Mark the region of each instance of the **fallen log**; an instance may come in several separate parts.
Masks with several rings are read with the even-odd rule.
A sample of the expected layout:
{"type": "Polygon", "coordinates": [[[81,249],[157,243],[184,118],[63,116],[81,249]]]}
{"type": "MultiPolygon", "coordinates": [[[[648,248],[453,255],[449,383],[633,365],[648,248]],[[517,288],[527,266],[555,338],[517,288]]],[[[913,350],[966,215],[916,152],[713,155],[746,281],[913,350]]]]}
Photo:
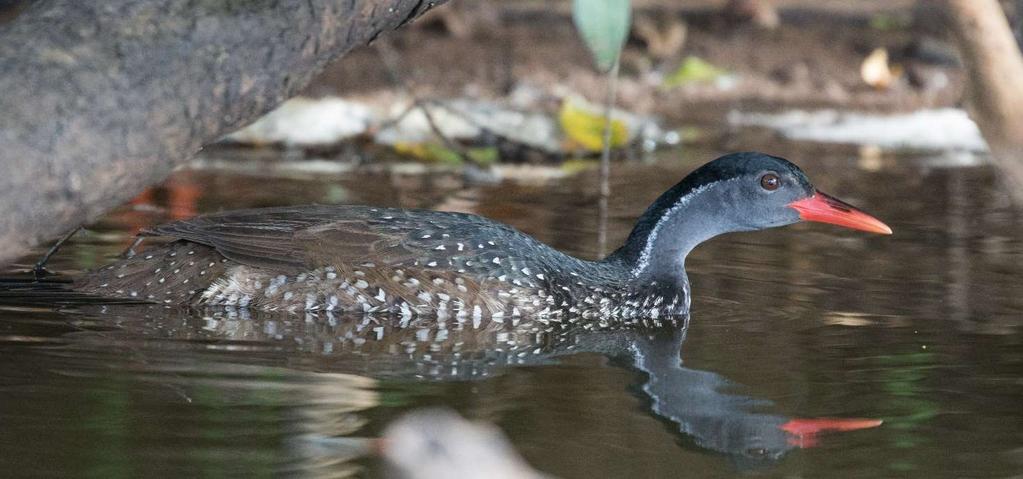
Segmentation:
{"type": "Polygon", "coordinates": [[[37,0],[0,27],[0,246],[0,267],[78,225],[89,222],[167,176],[173,168],[188,161],[202,146],[252,121],[299,91],[330,61],[390,30],[400,27],[444,0],[107,0],[98,2],[71,0],[37,0]]]}

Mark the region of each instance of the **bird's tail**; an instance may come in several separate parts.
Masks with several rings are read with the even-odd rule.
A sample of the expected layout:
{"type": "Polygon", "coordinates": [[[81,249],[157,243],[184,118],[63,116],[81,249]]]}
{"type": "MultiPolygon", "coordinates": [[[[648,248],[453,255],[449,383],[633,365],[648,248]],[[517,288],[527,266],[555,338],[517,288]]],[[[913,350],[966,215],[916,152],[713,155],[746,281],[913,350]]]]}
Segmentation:
{"type": "Polygon", "coordinates": [[[32,273],[0,276],[0,306],[58,307],[93,304],[114,304],[133,303],[138,302],[117,298],[113,298],[72,289],[73,279],[63,276],[56,276],[37,278],[32,273]]]}

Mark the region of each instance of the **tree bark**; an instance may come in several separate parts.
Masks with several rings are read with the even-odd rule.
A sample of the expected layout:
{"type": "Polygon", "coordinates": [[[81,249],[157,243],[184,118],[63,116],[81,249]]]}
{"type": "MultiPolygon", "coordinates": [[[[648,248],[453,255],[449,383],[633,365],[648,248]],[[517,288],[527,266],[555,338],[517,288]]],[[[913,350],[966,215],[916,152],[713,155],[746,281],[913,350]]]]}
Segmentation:
{"type": "Polygon", "coordinates": [[[386,32],[404,24],[443,0],[38,0],[0,29],[0,267],[69,229],[92,220],[167,176],[172,169],[190,159],[202,146],[255,119],[301,89],[328,62],[386,32]]]}
{"type": "Polygon", "coordinates": [[[949,21],[958,44],[969,78],[967,97],[973,119],[977,122],[992,151],[995,161],[1004,171],[1010,187],[1016,199],[1023,203],[1023,55],[1018,47],[1005,15],[997,0],[942,0],[949,14],[949,21]]]}

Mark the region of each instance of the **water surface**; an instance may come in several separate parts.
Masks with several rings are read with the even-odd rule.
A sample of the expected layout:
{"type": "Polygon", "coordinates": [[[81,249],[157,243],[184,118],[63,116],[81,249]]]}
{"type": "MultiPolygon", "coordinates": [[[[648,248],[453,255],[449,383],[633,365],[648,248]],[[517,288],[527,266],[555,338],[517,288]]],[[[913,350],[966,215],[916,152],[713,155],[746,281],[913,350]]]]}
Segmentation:
{"type": "MultiPolygon", "coordinates": [[[[864,208],[893,226],[895,236],[877,237],[816,224],[721,237],[695,250],[688,263],[694,294],[691,323],[683,336],[680,325],[640,331],[570,331],[530,336],[489,326],[438,331],[345,317],[194,314],[160,307],[0,308],[0,470],[4,476],[266,476],[292,472],[313,476],[380,475],[380,463],[323,445],[322,438],[372,436],[405,411],[439,404],[499,425],[533,466],[561,477],[732,477],[752,472],[768,477],[1010,477],[1023,470],[1023,334],[1022,220],[994,186],[997,174],[985,165],[956,166],[933,154],[862,158],[854,151],[776,143],[771,150],[800,164],[821,189],[864,208]],[[778,425],[799,417],[878,418],[886,422],[879,428],[831,434],[798,444],[779,432],[778,425]]],[[[242,207],[310,203],[356,203],[469,211],[504,221],[563,250],[585,257],[598,256],[595,181],[592,173],[541,182],[466,187],[457,175],[351,171],[334,174],[302,172],[269,181],[256,163],[244,168],[183,170],[131,206],[116,211],[74,239],[51,264],[51,269],[73,274],[112,259],[139,228],[196,213],[242,207]]],[[[720,152],[696,149],[661,153],[656,161],[615,165],[609,239],[620,244],[646,204],[689,171],[720,152]]]]}

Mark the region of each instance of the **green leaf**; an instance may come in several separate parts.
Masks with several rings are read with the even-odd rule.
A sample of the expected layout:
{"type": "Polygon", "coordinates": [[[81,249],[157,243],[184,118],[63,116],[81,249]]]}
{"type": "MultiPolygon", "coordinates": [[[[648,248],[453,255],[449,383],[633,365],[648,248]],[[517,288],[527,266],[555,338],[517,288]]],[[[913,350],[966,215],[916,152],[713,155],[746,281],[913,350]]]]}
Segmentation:
{"type": "Polygon", "coordinates": [[[664,86],[671,87],[694,83],[709,83],[714,81],[721,77],[729,74],[729,72],[712,64],[701,58],[693,56],[688,56],[677,70],[667,77],[664,82],[664,86]]]}
{"type": "Polygon", "coordinates": [[[629,31],[631,10],[630,0],[573,0],[573,20],[583,39],[593,56],[598,69],[608,72],[616,62],[625,43],[629,31]]]}
{"type": "Polygon", "coordinates": [[[497,147],[476,147],[466,149],[466,156],[475,163],[479,165],[489,165],[497,163],[500,158],[500,153],[497,147]]]}

